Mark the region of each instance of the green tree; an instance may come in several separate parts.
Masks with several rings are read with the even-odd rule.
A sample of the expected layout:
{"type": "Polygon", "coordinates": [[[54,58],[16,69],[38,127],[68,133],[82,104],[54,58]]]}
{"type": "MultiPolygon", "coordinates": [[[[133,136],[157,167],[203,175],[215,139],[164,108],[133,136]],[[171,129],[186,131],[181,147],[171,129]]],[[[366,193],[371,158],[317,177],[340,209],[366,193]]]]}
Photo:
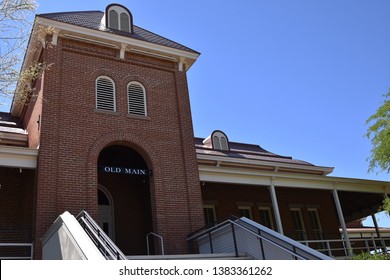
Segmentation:
{"type": "Polygon", "coordinates": [[[373,171],[379,168],[381,170],[390,173],[390,99],[390,90],[385,96],[384,102],[373,115],[368,118],[367,123],[369,126],[366,136],[369,138],[372,144],[371,155],[369,159],[369,171],[373,171]]]}
{"type": "MultiPolygon", "coordinates": [[[[367,123],[369,126],[366,135],[368,139],[370,139],[372,145],[371,154],[369,158],[369,166],[368,170],[372,172],[379,169],[388,173],[390,172],[390,89],[389,92],[385,95],[385,99],[382,105],[377,109],[376,113],[371,116],[367,119],[367,123]]],[[[384,199],[382,208],[389,214],[390,210],[390,199],[388,197],[384,199]]]]}
{"type": "Polygon", "coordinates": [[[21,63],[23,59],[32,24],[34,13],[37,7],[37,4],[35,0],[1,0],[0,3],[0,96],[2,100],[13,95],[16,85],[21,73],[20,72],[21,63]]]}

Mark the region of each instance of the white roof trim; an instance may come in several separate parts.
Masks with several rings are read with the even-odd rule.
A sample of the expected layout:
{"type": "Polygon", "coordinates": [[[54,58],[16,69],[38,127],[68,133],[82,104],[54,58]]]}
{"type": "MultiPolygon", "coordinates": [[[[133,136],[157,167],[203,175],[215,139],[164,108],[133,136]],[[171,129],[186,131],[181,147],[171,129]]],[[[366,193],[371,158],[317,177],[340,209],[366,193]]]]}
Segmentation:
{"type": "Polygon", "coordinates": [[[222,168],[215,166],[198,166],[199,171],[200,181],[209,182],[230,183],[247,185],[270,186],[272,182],[277,187],[286,187],[299,188],[314,189],[331,190],[336,189],[342,191],[362,192],[373,193],[381,193],[379,194],[389,193],[390,189],[390,182],[360,179],[337,177],[326,176],[307,174],[300,174],[251,170],[242,168],[222,168]]]}
{"type": "Polygon", "coordinates": [[[178,61],[182,57],[192,60],[189,66],[191,66],[199,56],[199,54],[164,46],[157,44],[144,41],[119,35],[92,29],[84,27],[77,26],[72,24],[60,22],[44,18],[38,16],[39,20],[38,21],[39,24],[52,27],[66,32],[82,34],[86,36],[94,37],[95,39],[99,40],[115,42],[117,44],[117,48],[121,49],[121,44],[126,44],[130,46],[136,47],[150,51],[153,51],[163,55],[174,56],[178,61]]]}
{"type": "Polygon", "coordinates": [[[280,168],[285,168],[297,170],[310,171],[321,172],[325,175],[329,174],[334,171],[332,167],[313,166],[305,165],[293,164],[259,160],[255,159],[249,159],[235,158],[223,156],[209,155],[201,154],[197,154],[197,160],[205,160],[209,161],[218,162],[221,164],[225,163],[229,163],[240,164],[248,166],[249,165],[254,167],[258,166],[258,167],[262,166],[273,167],[277,169],[280,168]]]}
{"type": "Polygon", "coordinates": [[[31,169],[35,169],[37,166],[38,149],[35,149],[20,147],[4,146],[0,146],[0,166],[5,167],[24,168],[31,169]]]}

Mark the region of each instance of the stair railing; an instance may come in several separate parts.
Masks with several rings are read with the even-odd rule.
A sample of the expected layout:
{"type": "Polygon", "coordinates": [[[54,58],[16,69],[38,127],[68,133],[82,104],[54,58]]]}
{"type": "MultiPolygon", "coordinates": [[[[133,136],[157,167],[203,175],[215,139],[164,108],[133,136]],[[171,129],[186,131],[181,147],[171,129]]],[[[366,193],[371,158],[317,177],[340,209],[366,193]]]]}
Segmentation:
{"type": "Polygon", "coordinates": [[[87,212],[84,210],[79,213],[77,219],[80,224],[99,250],[105,257],[107,259],[126,260],[127,258],[115,244],[100,227],[87,212]]]}

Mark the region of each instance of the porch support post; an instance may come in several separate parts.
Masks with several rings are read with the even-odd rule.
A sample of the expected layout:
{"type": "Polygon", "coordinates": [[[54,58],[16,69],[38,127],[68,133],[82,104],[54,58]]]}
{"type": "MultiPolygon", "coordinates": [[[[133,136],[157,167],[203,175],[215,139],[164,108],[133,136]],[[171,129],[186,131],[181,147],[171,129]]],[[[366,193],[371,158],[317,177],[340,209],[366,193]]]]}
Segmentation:
{"type": "Polygon", "coordinates": [[[377,220],[375,214],[371,214],[371,217],[373,221],[376,233],[378,238],[381,238],[381,236],[378,225],[377,220]]]}
{"type": "Polygon", "coordinates": [[[332,191],[332,192],[334,199],[337,212],[339,218],[340,224],[342,228],[343,236],[345,239],[347,250],[348,256],[352,256],[353,254],[351,245],[345,222],[343,213],[338,195],[337,189],[335,187],[332,191]]]}
{"type": "Polygon", "coordinates": [[[271,178],[270,191],[274,215],[276,221],[277,231],[281,234],[283,234],[283,230],[282,223],[280,215],[278,203],[275,188],[273,178],[271,178]]]}

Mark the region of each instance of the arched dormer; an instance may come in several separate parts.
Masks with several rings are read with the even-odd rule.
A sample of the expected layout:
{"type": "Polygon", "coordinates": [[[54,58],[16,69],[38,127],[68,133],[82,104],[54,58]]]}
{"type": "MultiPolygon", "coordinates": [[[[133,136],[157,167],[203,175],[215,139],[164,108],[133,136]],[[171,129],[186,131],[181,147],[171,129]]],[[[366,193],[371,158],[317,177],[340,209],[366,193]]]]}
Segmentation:
{"type": "Polygon", "coordinates": [[[214,150],[228,151],[230,150],[229,146],[229,142],[228,138],[225,133],[219,130],[215,130],[212,134],[203,141],[203,144],[207,146],[211,146],[214,150]]]}
{"type": "Polygon", "coordinates": [[[126,32],[132,33],[133,31],[133,20],[131,12],[125,7],[121,5],[117,4],[111,4],[106,7],[105,16],[105,21],[106,26],[110,29],[114,29],[126,32]]]}

